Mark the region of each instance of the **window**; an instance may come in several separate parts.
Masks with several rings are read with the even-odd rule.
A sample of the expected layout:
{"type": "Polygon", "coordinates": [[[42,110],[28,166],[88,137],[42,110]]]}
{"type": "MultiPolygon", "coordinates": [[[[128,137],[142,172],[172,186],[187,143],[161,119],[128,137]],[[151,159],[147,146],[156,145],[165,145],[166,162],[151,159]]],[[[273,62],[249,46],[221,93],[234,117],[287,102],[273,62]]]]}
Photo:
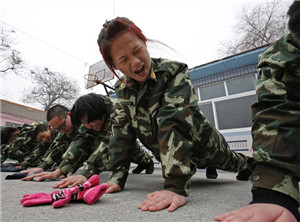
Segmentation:
{"type": "Polygon", "coordinates": [[[215,98],[219,97],[226,96],[224,84],[224,82],[222,82],[208,86],[200,87],[200,95],[201,101],[215,98]]]}
{"type": "Polygon", "coordinates": [[[251,106],[256,100],[256,95],[252,95],[248,96],[242,97],[232,99],[215,102],[215,104],[218,120],[219,130],[236,128],[251,127],[252,125],[252,121],[251,106]]]}
{"type": "Polygon", "coordinates": [[[255,90],[255,86],[256,78],[254,73],[253,75],[244,77],[231,80],[226,81],[227,86],[228,94],[231,95],[244,92],[255,90]]]}
{"type": "Polygon", "coordinates": [[[6,121],[5,124],[6,127],[15,127],[22,126],[22,124],[16,123],[14,123],[6,121]]]}
{"type": "Polygon", "coordinates": [[[201,111],[206,117],[210,123],[214,126],[215,126],[214,117],[213,112],[212,103],[206,103],[208,104],[203,104],[199,105],[199,107],[201,111]]]}

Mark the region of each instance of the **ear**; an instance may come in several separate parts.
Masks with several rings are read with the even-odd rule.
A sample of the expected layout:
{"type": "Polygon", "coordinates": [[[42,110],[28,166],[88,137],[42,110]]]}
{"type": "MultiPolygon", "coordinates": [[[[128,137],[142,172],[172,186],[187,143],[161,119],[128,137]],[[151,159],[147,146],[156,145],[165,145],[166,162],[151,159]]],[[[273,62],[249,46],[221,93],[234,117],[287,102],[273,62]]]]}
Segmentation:
{"type": "Polygon", "coordinates": [[[68,114],[66,115],[71,116],[71,112],[70,111],[66,113],[68,114]]]}

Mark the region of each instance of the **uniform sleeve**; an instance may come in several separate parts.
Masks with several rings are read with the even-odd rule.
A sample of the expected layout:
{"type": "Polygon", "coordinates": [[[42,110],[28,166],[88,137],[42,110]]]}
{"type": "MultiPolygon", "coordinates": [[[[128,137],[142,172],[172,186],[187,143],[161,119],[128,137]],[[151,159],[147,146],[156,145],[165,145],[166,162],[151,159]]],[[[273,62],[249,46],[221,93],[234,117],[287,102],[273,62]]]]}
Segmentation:
{"type": "Polygon", "coordinates": [[[21,162],[23,162],[25,157],[31,153],[35,148],[39,141],[35,138],[33,138],[33,133],[34,127],[30,125],[26,125],[26,126],[22,128],[19,135],[16,137],[12,143],[8,145],[6,149],[8,149],[7,156],[9,158],[17,160],[21,162]]]}
{"type": "Polygon", "coordinates": [[[300,50],[291,44],[289,38],[291,36],[287,35],[260,54],[258,69],[259,74],[256,89],[258,101],[252,105],[253,123],[252,131],[253,143],[253,156],[257,163],[255,170],[251,176],[250,179],[255,189],[260,188],[268,189],[285,194],[295,199],[299,202],[300,155],[300,139],[299,135],[300,129],[300,108],[299,104],[300,98],[300,67],[299,63],[300,59],[300,50]]]}
{"type": "Polygon", "coordinates": [[[3,144],[0,146],[1,152],[1,163],[3,163],[7,158],[7,150],[5,150],[9,148],[7,148],[8,146],[8,144],[3,144]]]}
{"type": "Polygon", "coordinates": [[[83,169],[80,174],[88,178],[93,175],[95,174],[99,174],[102,172],[107,170],[109,164],[108,153],[109,136],[108,136],[102,140],[101,141],[99,145],[90,156],[86,162],[85,161],[83,169]]]}
{"type": "Polygon", "coordinates": [[[21,166],[26,168],[28,167],[32,167],[39,166],[37,165],[41,162],[44,155],[47,151],[50,145],[49,143],[44,143],[40,141],[35,148],[33,152],[32,152],[27,156],[25,158],[21,165],[21,166]]]}
{"type": "Polygon", "coordinates": [[[71,138],[68,134],[64,133],[59,133],[58,135],[51,144],[49,148],[45,154],[42,161],[39,166],[39,167],[44,169],[46,172],[46,170],[51,168],[55,162],[58,166],[62,160],[62,157],[65,152],[69,146],[71,142],[71,138]]]}
{"type": "Polygon", "coordinates": [[[109,180],[108,182],[119,184],[123,188],[124,188],[128,175],[128,171],[130,166],[130,162],[134,147],[135,147],[135,141],[136,139],[132,131],[129,119],[124,109],[128,109],[132,105],[130,101],[124,100],[119,99],[115,106],[115,122],[112,127],[112,136],[110,139],[108,151],[109,157],[111,163],[108,170],[110,170],[109,180]]]}
{"type": "Polygon", "coordinates": [[[58,168],[61,170],[64,175],[68,174],[70,172],[75,172],[92,153],[95,148],[94,144],[97,134],[97,132],[92,130],[88,130],[84,128],[80,128],[78,134],[75,138],[71,143],[67,150],[63,155],[63,159],[58,168]]]}
{"type": "Polygon", "coordinates": [[[158,139],[160,150],[160,155],[163,172],[163,176],[165,179],[165,189],[172,191],[181,195],[187,196],[189,194],[190,182],[191,176],[195,173],[196,167],[191,162],[191,149],[193,145],[192,134],[191,130],[193,123],[193,114],[197,108],[197,99],[189,75],[187,67],[183,66],[178,69],[177,73],[169,79],[161,103],[161,107],[157,115],[158,133],[158,139]]]}

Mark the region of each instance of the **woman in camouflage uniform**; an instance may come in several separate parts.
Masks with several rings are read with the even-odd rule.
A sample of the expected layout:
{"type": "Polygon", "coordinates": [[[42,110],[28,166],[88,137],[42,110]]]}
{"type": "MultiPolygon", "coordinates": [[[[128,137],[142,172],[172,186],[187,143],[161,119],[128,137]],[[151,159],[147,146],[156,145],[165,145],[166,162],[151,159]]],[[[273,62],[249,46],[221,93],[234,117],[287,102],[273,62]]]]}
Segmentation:
{"type": "Polygon", "coordinates": [[[198,168],[214,167],[234,172],[246,171],[247,167],[245,156],[231,151],[223,136],[210,124],[198,107],[196,95],[189,75],[187,65],[179,62],[162,59],[155,59],[150,57],[146,44],[147,39],[136,25],[126,18],[117,18],[104,24],[98,39],[98,44],[103,57],[108,67],[117,75],[117,69],[126,75],[116,83],[116,93],[119,99],[115,105],[116,122],[112,127],[113,135],[110,141],[109,148],[112,174],[109,178],[107,193],[121,190],[124,186],[127,178],[131,155],[133,151],[136,138],[140,140],[146,148],[150,150],[161,163],[163,174],[165,179],[164,190],[149,194],[147,200],[139,205],[139,209],[154,211],[168,207],[168,211],[172,211],[185,204],[190,191],[190,179],[198,168]]]}

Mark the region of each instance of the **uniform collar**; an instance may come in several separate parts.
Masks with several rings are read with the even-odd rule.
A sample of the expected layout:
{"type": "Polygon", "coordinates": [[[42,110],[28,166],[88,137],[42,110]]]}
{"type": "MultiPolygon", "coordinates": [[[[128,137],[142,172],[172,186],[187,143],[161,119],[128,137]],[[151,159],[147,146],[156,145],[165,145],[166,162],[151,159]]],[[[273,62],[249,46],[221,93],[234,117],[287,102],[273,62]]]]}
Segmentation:
{"type": "Polygon", "coordinates": [[[52,140],[53,139],[58,135],[58,132],[51,127],[50,127],[52,140]]]}
{"type": "MultiPolygon", "coordinates": [[[[125,88],[130,87],[134,87],[136,85],[135,81],[131,78],[125,75],[122,78],[122,82],[119,88],[119,90],[123,90],[125,88]]],[[[157,82],[157,77],[155,73],[155,70],[153,61],[151,58],[151,66],[150,71],[146,80],[146,81],[151,80],[153,80],[157,82]]]]}

